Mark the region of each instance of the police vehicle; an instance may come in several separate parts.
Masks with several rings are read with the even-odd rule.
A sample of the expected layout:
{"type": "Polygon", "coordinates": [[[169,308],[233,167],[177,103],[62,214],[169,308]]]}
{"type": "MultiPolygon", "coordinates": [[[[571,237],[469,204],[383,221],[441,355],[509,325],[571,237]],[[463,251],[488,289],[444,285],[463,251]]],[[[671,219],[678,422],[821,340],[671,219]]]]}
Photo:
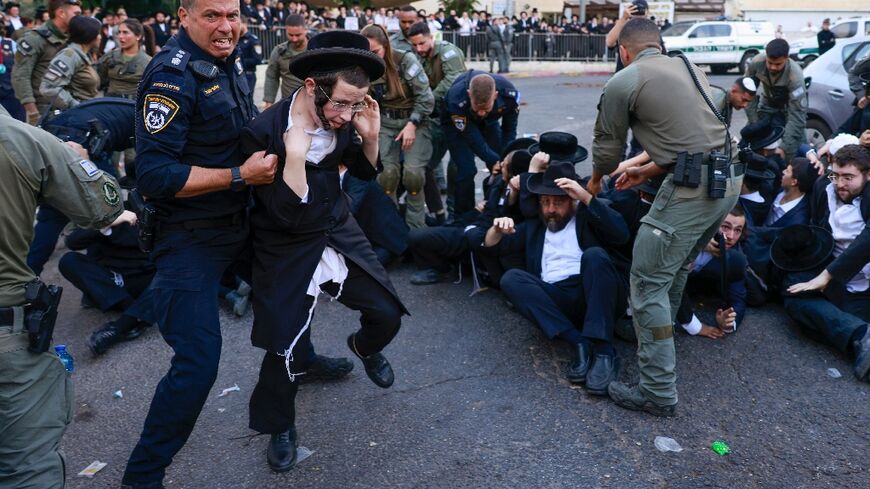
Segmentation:
{"type": "MultiPolygon", "coordinates": [[[[831,26],[831,31],[834,35],[838,43],[843,39],[851,39],[859,36],[870,35],[870,17],[857,17],[838,21],[831,26]]],[[[790,57],[799,62],[805,67],[819,57],[818,41],[816,35],[813,35],[790,43],[790,57]]]]}
{"type": "Polygon", "coordinates": [[[775,30],[773,24],[769,22],[741,21],[706,21],[702,22],[677,22],[662,33],[663,40],[669,55],[682,53],[695,65],[709,65],[713,74],[722,74],[735,67],[742,74],[753,57],[763,51],[766,43],[775,37],[775,30]]]}

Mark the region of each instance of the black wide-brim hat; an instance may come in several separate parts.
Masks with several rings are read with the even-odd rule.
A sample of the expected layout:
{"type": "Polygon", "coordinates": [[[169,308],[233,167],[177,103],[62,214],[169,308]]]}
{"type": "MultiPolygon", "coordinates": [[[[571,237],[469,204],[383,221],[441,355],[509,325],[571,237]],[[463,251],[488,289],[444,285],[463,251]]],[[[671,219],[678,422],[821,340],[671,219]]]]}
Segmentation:
{"type": "Polygon", "coordinates": [[[522,138],[518,138],[509,143],[501,152],[501,159],[503,160],[507,155],[513,151],[518,150],[527,150],[533,145],[537,143],[536,139],[529,137],[524,137],[522,138]]]}
{"type": "Polygon", "coordinates": [[[551,161],[556,160],[565,162],[578,163],[584,161],[588,156],[588,151],[577,143],[577,138],[573,134],[562,132],[553,131],[540,134],[539,143],[533,144],[529,147],[529,152],[533,155],[540,151],[544,152],[550,155],[551,161]]]}
{"type": "Polygon", "coordinates": [[[764,119],[754,123],[748,124],[740,131],[741,137],[741,146],[749,146],[751,150],[756,151],[764,148],[772,144],[783,137],[784,127],[773,125],[769,119],[764,119]]]}
{"type": "Polygon", "coordinates": [[[359,33],[341,30],[320,33],[311,38],[308,44],[307,50],[295,56],[290,62],[289,71],[295,76],[303,80],[313,73],[327,73],[357,66],[361,67],[368,75],[370,80],[375,80],[383,76],[385,69],[385,63],[380,57],[371,51],[368,39],[359,33]]]}
{"type": "Polygon", "coordinates": [[[753,153],[750,158],[750,159],[746,164],[744,175],[745,178],[750,178],[758,180],[770,180],[775,179],[776,175],[769,167],[767,158],[757,153],[753,153]]]}
{"type": "Polygon", "coordinates": [[[561,178],[569,178],[579,182],[579,176],[575,173],[573,162],[555,161],[551,160],[547,168],[543,173],[535,173],[530,176],[528,180],[528,188],[532,193],[540,195],[567,195],[566,192],[555,184],[555,180],[561,178]]]}
{"type": "Polygon", "coordinates": [[[832,253],[834,246],[834,240],[832,234],[824,228],[808,225],[798,224],[783,229],[771,245],[770,256],[772,263],[779,268],[787,272],[794,272],[811,270],[823,264],[832,253]]]}

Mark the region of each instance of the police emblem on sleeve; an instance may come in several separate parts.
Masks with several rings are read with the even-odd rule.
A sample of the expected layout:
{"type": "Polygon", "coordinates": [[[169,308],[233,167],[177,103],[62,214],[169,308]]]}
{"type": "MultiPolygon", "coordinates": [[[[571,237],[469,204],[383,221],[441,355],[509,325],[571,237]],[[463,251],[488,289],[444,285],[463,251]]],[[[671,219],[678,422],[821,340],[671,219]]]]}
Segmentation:
{"type": "Polygon", "coordinates": [[[143,115],[145,128],[149,133],[154,134],[160,131],[169,125],[179,110],[179,104],[173,100],[165,96],[154,94],[147,94],[144,100],[143,115]]]}
{"type": "Polygon", "coordinates": [[[466,122],[466,118],[464,116],[460,116],[454,115],[452,118],[455,127],[459,132],[464,131],[465,126],[466,122]]]}
{"type": "Polygon", "coordinates": [[[120,196],[117,189],[113,183],[109,182],[105,182],[102,187],[104,199],[108,205],[113,206],[120,204],[120,196]]]}

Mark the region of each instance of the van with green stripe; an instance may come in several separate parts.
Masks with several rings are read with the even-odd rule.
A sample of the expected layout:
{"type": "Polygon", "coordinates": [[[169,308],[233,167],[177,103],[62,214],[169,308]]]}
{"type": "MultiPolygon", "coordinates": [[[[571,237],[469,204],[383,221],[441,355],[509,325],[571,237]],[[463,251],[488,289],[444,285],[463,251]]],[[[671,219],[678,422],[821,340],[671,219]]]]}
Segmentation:
{"type": "Polygon", "coordinates": [[[741,75],[753,57],[763,51],[766,44],[776,36],[773,24],[769,22],[743,21],[704,21],[702,22],[678,22],[662,32],[663,41],[669,55],[683,54],[696,65],[709,65],[713,74],[722,74],[736,67],[741,75]]]}
{"type": "MultiPolygon", "coordinates": [[[[855,17],[837,21],[830,29],[834,35],[837,43],[842,39],[849,39],[859,36],[870,35],[870,17],[855,17]]],[[[810,36],[790,43],[790,58],[800,62],[804,68],[819,57],[818,39],[816,35],[810,36]]]]}

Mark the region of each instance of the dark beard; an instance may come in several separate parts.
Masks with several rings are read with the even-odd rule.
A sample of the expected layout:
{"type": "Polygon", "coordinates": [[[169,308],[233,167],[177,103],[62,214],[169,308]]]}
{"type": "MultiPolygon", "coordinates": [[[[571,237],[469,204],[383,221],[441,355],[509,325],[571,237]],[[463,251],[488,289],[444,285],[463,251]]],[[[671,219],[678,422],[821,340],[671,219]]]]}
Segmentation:
{"type": "Polygon", "coordinates": [[[572,208],[564,218],[555,215],[553,216],[547,216],[539,208],[539,215],[541,220],[546,226],[549,231],[554,233],[563,230],[575,215],[576,214],[576,210],[572,208]]]}

